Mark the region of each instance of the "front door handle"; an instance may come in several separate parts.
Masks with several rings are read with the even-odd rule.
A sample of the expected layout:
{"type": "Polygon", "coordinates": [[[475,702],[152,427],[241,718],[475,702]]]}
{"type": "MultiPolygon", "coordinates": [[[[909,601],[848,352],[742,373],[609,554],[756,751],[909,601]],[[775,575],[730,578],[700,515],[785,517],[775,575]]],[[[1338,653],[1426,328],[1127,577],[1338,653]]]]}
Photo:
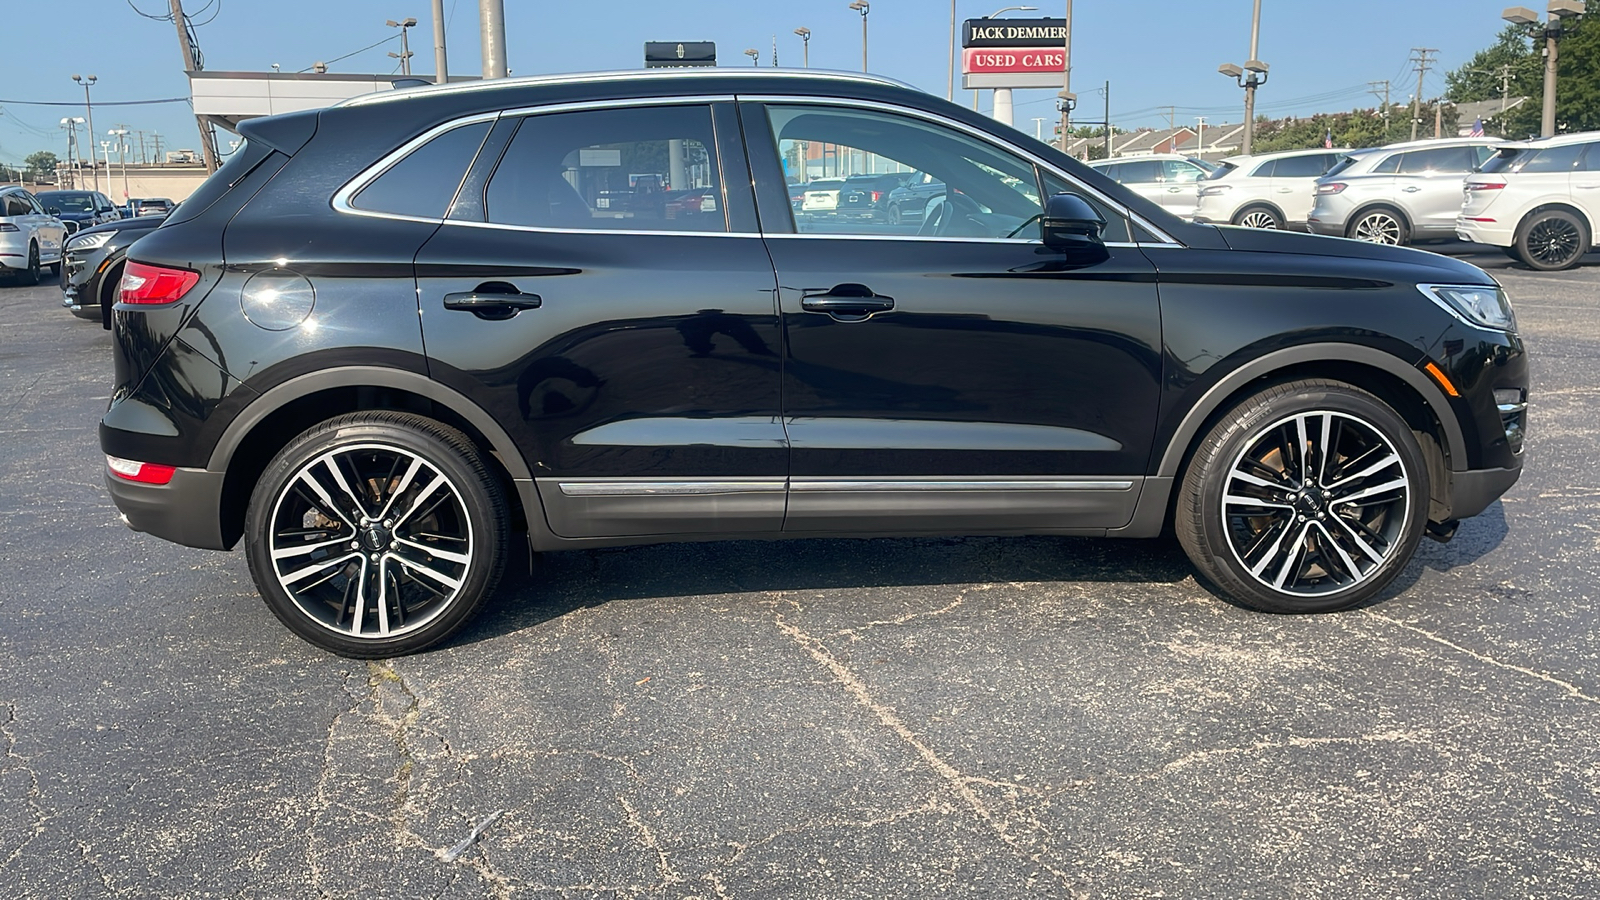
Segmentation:
{"type": "Polygon", "coordinates": [[[511,318],[522,310],[540,308],[543,299],[537,294],[520,292],[515,286],[505,282],[486,282],[471,291],[446,293],[443,299],[444,308],[448,310],[469,311],[481,318],[498,320],[511,318]]]}
{"type": "Polygon", "coordinates": [[[874,313],[894,309],[894,300],[890,297],[877,294],[865,286],[858,284],[840,284],[826,292],[802,295],[801,306],[804,311],[830,314],[836,318],[855,320],[863,319],[874,313]]]}
{"type": "Polygon", "coordinates": [[[1414,193],[1418,192],[1422,189],[1417,186],[1408,186],[1402,189],[1405,192],[1410,193],[1414,193]]]}

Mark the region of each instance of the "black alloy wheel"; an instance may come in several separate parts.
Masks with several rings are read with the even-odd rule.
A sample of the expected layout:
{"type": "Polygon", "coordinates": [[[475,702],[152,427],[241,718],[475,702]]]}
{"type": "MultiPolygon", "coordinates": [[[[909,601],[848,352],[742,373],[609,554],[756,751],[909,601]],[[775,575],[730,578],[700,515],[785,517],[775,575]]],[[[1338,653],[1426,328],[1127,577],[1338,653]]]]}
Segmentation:
{"type": "Polygon", "coordinates": [[[502,570],[509,527],[506,498],[478,450],[460,431],[409,413],[373,412],[345,415],[316,426],[291,441],[267,467],[252,495],[246,522],[247,554],[253,579],[274,614],[301,637],[338,655],[361,658],[389,657],[415,652],[442,641],[469,621],[496,586],[502,570]]]}
{"type": "Polygon", "coordinates": [[[1238,602],[1265,611],[1286,613],[1335,611],[1361,604],[1385,588],[1410,560],[1424,529],[1429,496],[1425,461],[1408,424],[1379,399],[1351,385],[1317,379],[1280,384],[1247,399],[1224,416],[1202,442],[1184,476],[1176,523],[1179,540],[1200,572],[1238,602]]]}
{"type": "Polygon", "coordinates": [[[1233,224],[1253,228],[1275,230],[1280,230],[1284,227],[1282,220],[1275,211],[1268,207],[1257,205],[1247,207],[1239,212],[1233,220],[1233,224]]]}
{"type": "Polygon", "coordinates": [[[1556,209],[1536,213],[1523,222],[1517,233],[1515,248],[1518,258],[1531,268],[1541,271],[1555,271],[1575,267],[1589,250],[1590,240],[1585,224],[1569,211],[1556,209]]]}

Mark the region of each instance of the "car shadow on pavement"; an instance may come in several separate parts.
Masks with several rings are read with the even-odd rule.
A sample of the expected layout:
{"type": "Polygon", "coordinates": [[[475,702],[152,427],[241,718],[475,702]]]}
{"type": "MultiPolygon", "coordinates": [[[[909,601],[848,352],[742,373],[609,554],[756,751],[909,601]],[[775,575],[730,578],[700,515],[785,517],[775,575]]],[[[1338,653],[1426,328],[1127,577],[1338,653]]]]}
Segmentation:
{"type": "Polygon", "coordinates": [[[538,554],[530,571],[525,553],[513,555],[499,589],[483,615],[450,644],[473,643],[526,629],[580,610],[620,600],[711,596],[731,594],[1010,582],[1177,583],[1193,575],[1193,569],[1177,541],[1169,537],[1147,540],[1031,536],[1003,537],[816,539],[665,544],[538,554]]]}

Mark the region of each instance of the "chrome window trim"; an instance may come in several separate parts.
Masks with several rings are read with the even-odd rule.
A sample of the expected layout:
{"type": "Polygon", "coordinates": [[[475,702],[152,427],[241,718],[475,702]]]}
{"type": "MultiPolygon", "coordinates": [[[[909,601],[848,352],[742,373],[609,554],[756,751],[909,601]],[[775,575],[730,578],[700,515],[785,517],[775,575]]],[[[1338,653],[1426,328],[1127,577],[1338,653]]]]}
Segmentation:
{"type": "MultiPolygon", "coordinates": [[[[414,151],[436,137],[454,129],[482,122],[492,123],[500,118],[501,112],[490,112],[471,115],[452,120],[429,129],[383,157],[376,163],[359,173],[336,192],[331,200],[332,207],[336,212],[396,220],[432,223],[443,221],[455,199],[454,193],[439,218],[404,215],[357,208],[352,205],[353,198],[362,190],[414,151]]],[[[470,161],[468,168],[462,172],[463,181],[472,164],[470,161]]],[[[482,146],[481,141],[479,151],[475,151],[473,163],[482,146]]]]}
{"type": "MultiPolygon", "coordinates": [[[[1162,238],[1161,244],[1183,246],[1178,241],[1119,202],[1070,175],[1036,154],[1003,138],[953,119],[923,110],[884,102],[851,98],[826,98],[792,95],[764,95],[740,94],[735,98],[740,102],[845,106],[902,114],[956,129],[980,140],[1003,148],[1030,161],[1074,185],[1138,223],[1149,232],[1162,238]]],[[[1017,239],[997,239],[1020,243],[1017,239]]]]}
{"type": "Polygon", "coordinates": [[[771,68],[689,67],[678,69],[610,70],[594,72],[528,76],[437,85],[425,85],[370,93],[341,101],[333,107],[361,106],[402,101],[412,99],[518,87],[654,80],[669,78],[690,80],[721,77],[790,79],[819,79],[862,83],[920,90],[905,82],[873,74],[818,69],[771,68]]]}

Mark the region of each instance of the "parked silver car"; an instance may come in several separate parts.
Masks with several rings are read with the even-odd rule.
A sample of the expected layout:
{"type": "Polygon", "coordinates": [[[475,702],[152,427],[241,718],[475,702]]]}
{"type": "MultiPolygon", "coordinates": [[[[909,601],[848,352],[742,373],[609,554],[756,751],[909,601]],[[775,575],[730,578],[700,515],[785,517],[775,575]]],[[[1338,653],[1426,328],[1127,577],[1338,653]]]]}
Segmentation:
{"type": "Polygon", "coordinates": [[[1419,240],[1454,238],[1462,200],[1462,181],[1494,153],[1490,146],[1501,140],[1490,136],[1402,143],[1350,153],[1316,182],[1313,208],[1307,221],[1308,230],[1320,234],[1354,238],[1378,243],[1402,245],[1419,240]]]}
{"type": "Polygon", "coordinates": [[[48,265],[54,274],[60,275],[66,228],[59,219],[49,214],[32,194],[20,187],[0,188],[0,278],[19,278],[24,285],[38,284],[41,266],[48,265]]]}
{"type": "Polygon", "coordinates": [[[1157,154],[1149,156],[1109,159],[1092,161],[1088,165],[1177,215],[1188,216],[1193,214],[1196,203],[1199,182],[1217,168],[1214,164],[1176,154],[1157,154]]]}

